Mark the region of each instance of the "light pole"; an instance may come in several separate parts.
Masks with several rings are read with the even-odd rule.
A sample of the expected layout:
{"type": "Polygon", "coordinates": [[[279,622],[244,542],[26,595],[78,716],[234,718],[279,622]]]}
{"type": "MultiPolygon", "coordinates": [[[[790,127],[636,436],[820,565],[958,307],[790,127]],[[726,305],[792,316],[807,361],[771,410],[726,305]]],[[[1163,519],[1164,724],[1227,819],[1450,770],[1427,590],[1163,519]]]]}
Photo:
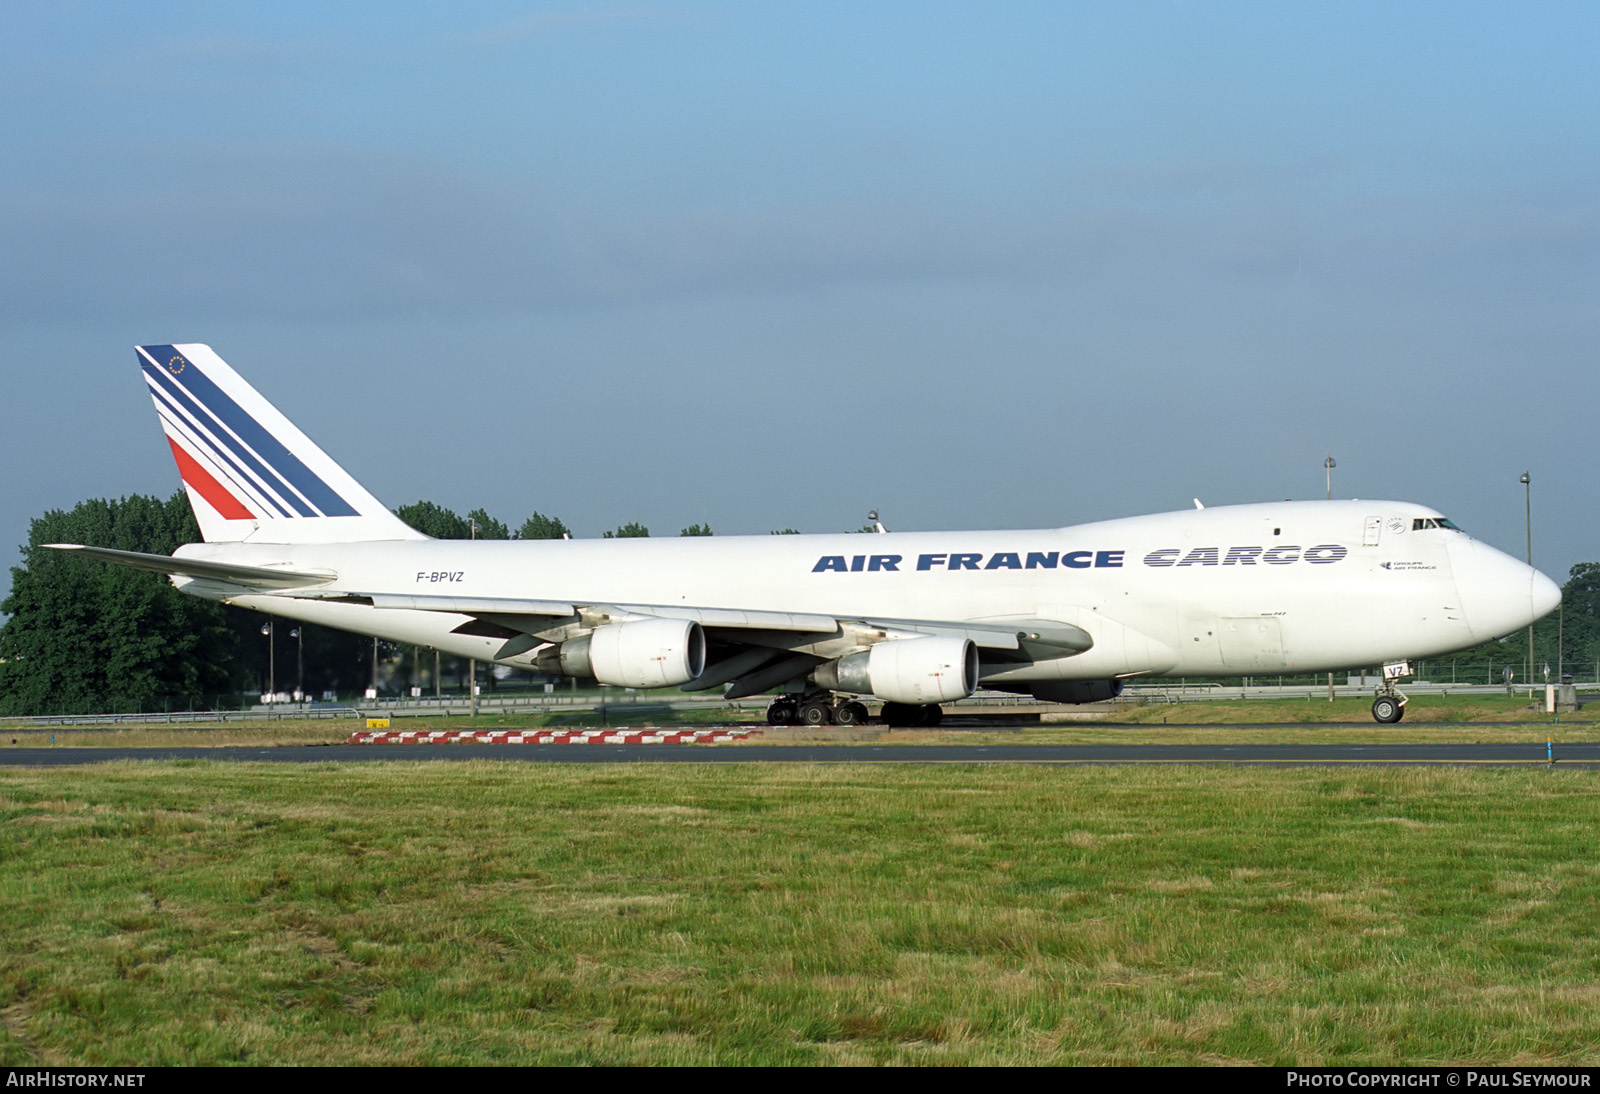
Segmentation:
{"type": "Polygon", "coordinates": [[[296,627],[291,630],[291,636],[297,640],[297,680],[296,699],[300,702],[304,702],[303,673],[303,637],[302,628],[296,627]]]}
{"type": "MultiPolygon", "coordinates": [[[[1531,530],[1531,496],[1530,473],[1525,470],[1520,479],[1525,488],[1525,508],[1527,539],[1527,564],[1532,567],[1531,530]]],[[[1528,645],[1527,678],[1531,692],[1533,681],[1533,625],[1530,621],[1528,629],[1528,645]]]]}
{"type": "Polygon", "coordinates": [[[261,634],[268,638],[269,656],[269,681],[267,701],[269,705],[274,701],[275,691],[275,629],[273,620],[269,620],[261,626],[261,634]]]}
{"type": "MultiPolygon", "coordinates": [[[[476,658],[471,658],[470,663],[469,688],[469,717],[475,718],[478,712],[477,688],[476,683],[476,658]]],[[[470,519],[470,538],[475,541],[478,525],[475,519],[470,519]]]]}
{"type": "MultiPolygon", "coordinates": [[[[1326,499],[1331,501],[1331,472],[1337,464],[1330,452],[1326,457],[1324,463],[1326,479],[1326,499]]],[[[1331,704],[1334,700],[1334,687],[1333,674],[1331,671],[1328,675],[1328,699],[1331,704]]]]}

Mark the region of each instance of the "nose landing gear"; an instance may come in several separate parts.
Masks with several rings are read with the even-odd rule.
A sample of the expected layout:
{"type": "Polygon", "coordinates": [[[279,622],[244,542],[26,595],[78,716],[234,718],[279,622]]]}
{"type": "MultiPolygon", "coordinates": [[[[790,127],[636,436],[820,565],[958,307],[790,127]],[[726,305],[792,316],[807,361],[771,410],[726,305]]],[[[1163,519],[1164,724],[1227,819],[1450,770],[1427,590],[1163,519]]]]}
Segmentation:
{"type": "Polygon", "coordinates": [[[1408,662],[1384,664],[1383,671],[1383,681],[1372,706],[1372,715],[1376,722],[1387,724],[1399,723],[1404,714],[1404,708],[1408,700],[1406,696],[1397,690],[1395,682],[1398,678],[1412,673],[1408,662]]]}
{"type": "Polygon", "coordinates": [[[1375,700],[1372,706],[1372,713],[1375,720],[1380,723],[1397,723],[1402,719],[1404,711],[1404,700],[1396,695],[1379,695],[1375,700]]]}

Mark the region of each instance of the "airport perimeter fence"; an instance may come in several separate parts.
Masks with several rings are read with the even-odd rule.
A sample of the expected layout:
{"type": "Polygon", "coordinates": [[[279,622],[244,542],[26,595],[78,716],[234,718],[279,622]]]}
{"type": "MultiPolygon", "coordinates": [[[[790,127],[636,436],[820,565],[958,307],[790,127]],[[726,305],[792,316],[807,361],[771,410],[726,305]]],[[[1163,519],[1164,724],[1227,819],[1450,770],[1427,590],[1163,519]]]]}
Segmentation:
{"type": "MultiPolygon", "coordinates": [[[[395,699],[362,700],[352,704],[285,703],[251,709],[165,713],[113,713],[4,717],[0,724],[15,729],[38,728],[169,726],[209,727],[254,724],[279,720],[396,719],[431,717],[465,718],[473,712],[466,696],[425,700],[395,699]]],[[[1326,701],[1329,696],[1325,674],[1321,682],[1239,683],[1191,680],[1129,686],[1114,700],[1077,707],[1038,700],[1029,695],[981,691],[968,698],[943,704],[947,717],[1026,715],[1048,711],[1093,710],[1152,703],[1301,699],[1326,701]]],[[[479,699],[477,714],[482,717],[511,714],[547,714],[598,715],[604,723],[614,718],[620,723],[646,718],[725,709],[741,720],[761,718],[771,697],[736,700],[675,698],[647,694],[598,696],[530,696],[511,699],[479,699]]],[[[1401,685],[1407,695],[1507,695],[1505,685],[1422,682],[1401,685]]],[[[1334,698],[1371,699],[1377,681],[1371,677],[1366,685],[1335,683],[1334,698]]],[[[1545,688],[1514,685],[1510,693],[1534,702],[1543,701],[1545,688]]],[[[1592,696],[1600,690],[1600,684],[1591,682],[1578,688],[1592,696]]]]}
{"type": "MultiPolygon", "coordinates": [[[[472,713],[472,699],[462,692],[429,696],[397,696],[330,702],[294,701],[260,704],[243,695],[233,709],[96,711],[0,717],[0,724],[20,726],[229,724],[278,719],[323,719],[389,717],[463,716],[472,713]]],[[[694,697],[673,691],[651,693],[605,687],[580,691],[546,690],[544,685],[479,691],[478,714],[541,714],[561,712],[640,715],[651,709],[678,712],[730,708],[744,717],[763,711],[772,699],[767,695],[732,701],[715,696],[694,697]]],[[[1226,699],[1328,697],[1328,673],[1204,679],[1172,678],[1127,685],[1116,703],[1205,701],[1226,699]]],[[[1512,694],[1540,700],[1545,692],[1544,664],[1536,665],[1533,683],[1527,681],[1527,662],[1467,663],[1435,659],[1415,664],[1416,673],[1399,684],[1406,694],[1512,694]]],[[[949,713],[958,714],[964,709],[1057,708],[1028,696],[982,690],[971,698],[944,705],[949,713]]],[[[1382,682],[1380,669],[1333,675],[1334,697],[1370,697],[1382,682]]],[[[1560,666],[1581,691],[1600,691],[1600,662],[1567,661],[1560,666]]],[[[1551,665],[1549,683],[1561,683],[1561,677],[1551,665]]]]}
{"type": "MultiPolygon", "coordinates": [[[[1581,685],[1600,686],[1600,661],[1567,660],[1559,663],[1536,660],[1533,666],[1533,680],[1529,680],[1528,661],[1463,662],[1449,659],[1432,659],[1412,662],[1413,673],[1406,680],[1444,686],[1497,686],[1503,688],[1509,683],[1524,691],[1530,684],[1541,688],[1546,683],[1561,683],[1563,676],[1570,677],[1566,682],[1581,685]]],[[[1229,687],[1252,686],[1326,686],[1329,673],[1288,674],[1215,678],[1211,681],[1229,687]]],[[[1381,668],[1332,673],[1336,685],[1375,686],[1382,681],[1381,668]]]]}
{"type": "MultiPolygon", "coordinates": [[[[466,695],[434,697],[361,699],[342,704],[305,701],[262,704],[249,709],[147,713],[95,713],[0,717],[0,725],[25,728],[162,725],[215,726],[289,720],[314,720],[437,717],[462,717],[472,714],[472,703],[466,695]]],[[[626,692],[619,688],[616,692],[549,695],[541,692],[506,696],[480,696],[477,706],[478,715],[573,713],[600,715],[603,721],[614,712],[618,718],[648,714],[727,709],[749,714],[764,712],[771,698],[732,700],[626,692]]]]}

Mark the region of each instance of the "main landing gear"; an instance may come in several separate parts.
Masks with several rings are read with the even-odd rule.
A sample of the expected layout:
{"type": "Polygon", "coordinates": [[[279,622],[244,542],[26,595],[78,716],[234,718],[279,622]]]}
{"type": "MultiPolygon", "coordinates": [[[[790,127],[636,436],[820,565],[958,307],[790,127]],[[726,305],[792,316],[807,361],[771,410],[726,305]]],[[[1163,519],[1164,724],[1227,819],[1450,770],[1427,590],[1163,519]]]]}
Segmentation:
{"type": "MultiPolygon", "coordinates": [[[[801,696],[785,695],[775,700],[767,710],[768,725],[851,726],[865,724],[870,716],[865,704],[855,699],[836,698],[829,692],[813,692],[801,696]]],[[[921,705],[885,702],[880,715],[882,721],[892,727],[937,726],[942,719],[942,709],[936,704],[921,705]]]]}
{"type": "Polygon", "coordinates": [[[774,701],[767,710],[768,725],[797,725],[822,726],[829,725],[852,726],[866,723],[870,714],[865,705],[855,700],[834,698],[829,692],[817,692],[799,696],[785,695],[774,701]]]}

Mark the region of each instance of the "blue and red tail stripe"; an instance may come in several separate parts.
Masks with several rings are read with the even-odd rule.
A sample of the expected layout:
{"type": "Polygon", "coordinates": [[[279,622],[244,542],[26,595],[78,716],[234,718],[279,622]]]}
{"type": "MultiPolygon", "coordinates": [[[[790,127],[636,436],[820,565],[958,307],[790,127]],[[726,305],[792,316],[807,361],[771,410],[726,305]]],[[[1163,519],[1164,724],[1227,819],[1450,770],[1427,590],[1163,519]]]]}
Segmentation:
{"type": "Polygon", "coordinates": [[[266,486],[263,480],[272,477],[253,455],[246,453],[237,459],[233,453],[234,441],[197,406],[147,377],[159,417],[170,440],[180,443],[193,458],[206,460],[231,484],[234,491],[247,497],[263,516],[276,518],[310,514],[309,506],[301,500],[294,506],[266,486]],[[244,464],[250,464],[259,469],[259,474],[252,474],[244,464]],[[218,438],[221,433],[228,443],[218,438]]]}
{"type": "MultiPolygon", "coordinates": [[[[216,466],[241,486],[251,486],[258,503],[284,517],[355,516],[358,510],[277,440],[275,436],[171,345],[138,346],[144,375],[167,419],[216,466]]],[[[191,460],[194,469],[242,512],[249,509],[198,463],[191,460]]],[[[220,512],[224,512],[184,470],[184,478],[220,512]]]]}
{"type": "Polygon", "coordinates": [[[168,440],[184,483],[198,493],[223,519],[254,519],[254,514],[225,488],[176,441],[169,436],[168,440]]]}

